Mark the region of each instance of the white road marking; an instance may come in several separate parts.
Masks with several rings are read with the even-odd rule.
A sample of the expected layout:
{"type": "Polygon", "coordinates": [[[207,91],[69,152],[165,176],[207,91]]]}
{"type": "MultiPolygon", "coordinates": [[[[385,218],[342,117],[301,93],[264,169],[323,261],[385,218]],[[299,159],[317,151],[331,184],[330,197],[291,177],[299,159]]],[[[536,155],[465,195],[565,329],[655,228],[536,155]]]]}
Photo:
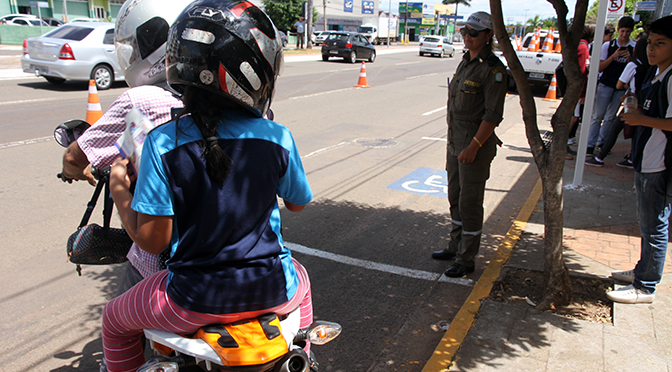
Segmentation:
{"type": "Polygon", "coordinates": [[[369,269],[416,279],[445,282],[473,287],[474,281],[470,279],[460,278],[450,278],[446,277],[442,274],[433,273],[424,271],[411,269],[385,264],[378,263],[349,257],[319,250],[288,242],[285,242],[285,246],[292,251],[329,260],[348,265],[369,269]]]}
{"type": "Polygon", "coordinates": [[[419,61],[415,61],[413,62],[397,63],[394,65],[399,66],[403,65],[418,64],[422,62],[419,61]]]}
{"type": "Polygon", "coordinates": [[[312,152],[300,158],[302,159],[306,159],[320,154],[337,148],[341,147],[350,143],[349,141],[345,141],[338,144],[323,148],[312,152]]]}
{"type": "Polygon", "coordinates": [[[447,142],[447,139],[445,138],[441,138],[427,137],[423,137],[421,138],[427,140],[442,141],[447,142]]]}
{"type": "Polygon", "coordinates": [[[354,89],[354,87],[350,88],[345,88],[336,90],[328,91],[321,92],[302,96],[291,97],[289,98],[290,100],[308,98],[328,94],[340,92],[354,89]]]}
{"type": "Polygon", "coordinates": [[[420,75],[408,77],[407,76],[406,80],[416,79],[419,78],[431,76],[438,75],[438,73],[432,73],[430,74],[420,75]]]}
{"type": "Polygon", "coordinates": [[[13,147],[25,145],[39,143],[52,141],[53,137],[41,137],[39,138],[35,138],[21,141],[17,141],[8,143],[0,144],[0,149],[8,148],[13,147]]]}
{"type": "Polygon", "coordinates": [[[24,100],[12,101],[0,102],[0,106],[1,105],[20,104],[29,103],[41,102],[58,100],[63,98],[55,97],[51,97],[53,98],[44,98],[40,99],[24,100]]]}
{"type": "Polygon", "coordinates": [[[422,114],[422,116],[427,116],[433,114],[437,112],[443,111],[447,109],[447,106],[444,106],[436,109],[422,114]]]}

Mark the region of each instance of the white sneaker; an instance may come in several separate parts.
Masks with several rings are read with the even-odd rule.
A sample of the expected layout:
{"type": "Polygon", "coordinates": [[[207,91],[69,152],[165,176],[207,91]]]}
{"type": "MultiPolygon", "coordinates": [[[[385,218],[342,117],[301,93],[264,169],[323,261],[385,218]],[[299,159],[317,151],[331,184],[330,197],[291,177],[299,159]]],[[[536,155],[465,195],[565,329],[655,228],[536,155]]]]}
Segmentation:
{"type": "Polygon", "coordinates": [[[574,137],[572,137],[568,139],[568,145],[571,145],[576,144],[576,138],[574,137]]]}
{"type": "Polygon", "coordinates": [[[649,294],[639,289],[634,288],[632,284],[624,287],[617,290],[613,290],[607,293],[607,297],[611,300],[615,302],[631,304],[640,303],[651,303],[655,298],[655,294],[649,294]]]}
{"type": "Polygon", "coordinates": [[[617,280],[628,283],[633,283],[635,277],[634,272],[634,268],[633,270],[621,271],[614,271],[611,273],[611,277],[617,280]]]}

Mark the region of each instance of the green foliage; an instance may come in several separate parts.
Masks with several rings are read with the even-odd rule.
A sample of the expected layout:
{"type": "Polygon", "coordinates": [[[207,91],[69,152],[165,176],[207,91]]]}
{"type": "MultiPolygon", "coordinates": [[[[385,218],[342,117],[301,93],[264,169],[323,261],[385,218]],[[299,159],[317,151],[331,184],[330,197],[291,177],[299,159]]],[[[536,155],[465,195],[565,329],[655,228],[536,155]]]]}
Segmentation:
{"type": "Polygon", "coordinates": [[[275,2],[271,0],[262,0],[265,12],[271,19],[279,30],[286,31],[295,31],[293,28],[293,24],[297,21],[302,13],[302,0],[283,0],[283,2],[275,2]]]}
{"type": "Polygon", "coordinates": [[[454,4],[458,5],[463,4],[461,5],[471,6],[470,3],[471,0],[442,0],[442,3],[446,5],[454,4]]]}

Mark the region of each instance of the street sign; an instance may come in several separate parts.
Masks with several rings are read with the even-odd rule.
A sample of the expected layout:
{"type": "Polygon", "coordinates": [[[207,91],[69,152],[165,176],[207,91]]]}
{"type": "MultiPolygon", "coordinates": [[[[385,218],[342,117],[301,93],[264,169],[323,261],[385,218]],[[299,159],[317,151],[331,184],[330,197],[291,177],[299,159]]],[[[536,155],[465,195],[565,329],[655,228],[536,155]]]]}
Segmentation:
{"type": "Polygon", "coordinates": [[[625,5],[625,0],[608,0],[608,4],[607,17],[609,19],[617,19],[624,15],[625,5]]]}
{"type": "Polygon", "coordinates": [[[30,6],[32,7],[45,8],[49,8],[49,4],[48,2],[40,1],[30,1],[30,6]]]}
{"type": "Polygon", "coordinates": [[[657,6],[657,2],[655,1],[639,1],[635,3],[635,10],[638,11],[655,11],[657,6]]]}

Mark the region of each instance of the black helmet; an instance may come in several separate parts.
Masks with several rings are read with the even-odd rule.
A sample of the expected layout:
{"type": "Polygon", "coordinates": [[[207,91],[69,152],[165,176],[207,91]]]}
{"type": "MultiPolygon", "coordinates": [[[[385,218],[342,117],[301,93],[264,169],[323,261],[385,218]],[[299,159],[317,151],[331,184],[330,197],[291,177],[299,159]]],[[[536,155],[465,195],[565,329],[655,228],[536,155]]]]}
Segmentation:
{"type": "Polygon", "coordinates": [[[197,87],[222,95],[242,105],[259,117],[263,117],[270,105],[274,92],[275,81],[281,70],[283,63],[282,41],[277,30],[268,16],[253,4],[246,1],[224,0],[197,0],[186,7],[178,17],[170,30],[167,49],[167,79],[170,87],[181,93],[185,85],[197,87]]]}

